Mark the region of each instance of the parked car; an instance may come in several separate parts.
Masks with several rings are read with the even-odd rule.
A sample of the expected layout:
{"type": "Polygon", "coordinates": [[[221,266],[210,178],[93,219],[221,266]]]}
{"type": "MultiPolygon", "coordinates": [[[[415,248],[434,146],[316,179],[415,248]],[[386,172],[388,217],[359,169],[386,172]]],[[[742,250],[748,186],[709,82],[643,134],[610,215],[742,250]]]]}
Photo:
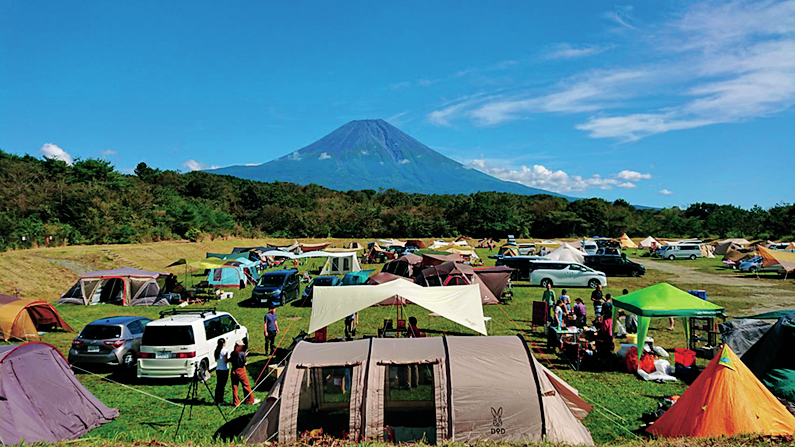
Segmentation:
{"type": "Polygon", "coordinates": [[[597,271],[578,263],[553,261],[535,261],[535,268],[530,275],[530,284],[544,287],[548,284],[553,286],[584,287],[596,288],[599,285],[606,286],[607,282],[605,273],[597,271]]]}
{"type": "Polygon", "coordinates": [[[506,266],[514,269],[511,275],[511,280],[515,281],[524,280],[529,280],[530,274],[535,267],[534,265],[535,261],[542,260],[546,260],[547,258],[536,256],[516,256],[514,257],[502,257],[495,262],[495,266],[506,266]]]}
{"type": "Polygon", "coordinates": [[[645,268],[642,264],[636,263],[620,255],[586,255],[584,258],[584,264],[592,269],[603,272],[608,276],[628,276],[637,277],[645,275],[645,268]]]}
{"type": "Polygon", "coordinates": [[[94,321],[85,326],[73,342],[68,354],[68,360],[70,364],[102,364],[118,366],[125,368],[135,367],[145,326],[152,320],[148,318],[133,316],[118,316],[94,321]]]}
{"type": "Polygon", "coordinates": [[[312,301],[313,292],[314,286],[338,286],[342,284],[342,282],[340,278],[336,276],[318,276],[313,279],[307,286],[302,294],[301,305],[306,306],[311,305],[312,301]]]}
{"type": "Polygon", "coordinates": [[[281,306],[300,297],[300,278],[296,269],[289,269],[287,270],[278,270],[265,273],[261,276],[252,292],[252,300],[256,303],[268,306],[281,306]]]}
{"type": "Polygon", "coordinates": [[[586,253],[587,254],[591,255],[595,255],[599,249],[599,247],[596,242],[592,241],[582,240],[580,243],[583,249],[586,253]]]}
{"type": "Polygon", "coordinates": [[[142,378],[191,378],[198,372],[209,371],[215,368],[217,364],[213,354],[219,338],[223,337],[226,341],[228,349],[232,348],[237,340],[242,340],[247,350],[248,342],[247,328],[239,324],[231,314],[213,309],[172,309],[161,312],[161,319],[152,321],[145,328],[139,351],[137,377],[142,378]]]}
{"type": "Polygon", "coordinates": [[[664,246],[659,249],[659,254],[662,259],[674,260],[677,259],[689,259],[693,260],[702,257],[700,245],[686,244],[674,244],[664,246]]]}
{"type": "Polygon", "coordinates": [[[762,256],[757,256],[740,263],[738,268],[740,272],[747,273],[752,273],[754,274],[762,272],[774,272],[778,273],[782,275],[786,273],[784,268],[779,264],[771,266],[766,267],[762,265],[762,256]]]}
{"type": "Polygon", "coordinates": [[[519,256],[532,256],[536,254],[537,250],[536,245],[531,243],[523,243],[518,245],[518,252],[519,256]]]}

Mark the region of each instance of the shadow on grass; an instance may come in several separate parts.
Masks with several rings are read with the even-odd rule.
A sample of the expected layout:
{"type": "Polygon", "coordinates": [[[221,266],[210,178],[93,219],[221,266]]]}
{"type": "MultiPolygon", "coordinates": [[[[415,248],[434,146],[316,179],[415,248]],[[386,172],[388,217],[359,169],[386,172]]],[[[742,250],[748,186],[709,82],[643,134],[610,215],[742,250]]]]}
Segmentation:
{"type": "Polygon", "coordinates": [[[241,434],[250,421],[253,415],[245,415],[233,419],[222,426],[214,433],[213,438],[214,440],[232,441],[241,434]]]}
{"type": "Polygon", "coordinates": [[[426,329],[422,330],[427,334],[433,334],[451,336],[471,336],[471,333],[467,333],[454,331],[448,331],[432,329],[426,329]]]}

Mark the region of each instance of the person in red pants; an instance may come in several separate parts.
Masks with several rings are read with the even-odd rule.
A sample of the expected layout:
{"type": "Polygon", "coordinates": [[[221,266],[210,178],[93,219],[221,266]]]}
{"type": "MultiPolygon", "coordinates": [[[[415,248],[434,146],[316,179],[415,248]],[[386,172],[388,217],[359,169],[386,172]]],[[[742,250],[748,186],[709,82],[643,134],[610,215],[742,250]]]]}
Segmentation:
{"type": "Polygon", "coordinates": [[[234,351],[230,357],[230,362],[232,367],[231,378],[233,393],[233,405],[238,406],[241,402],[238,393],[238,387],[242,382],[245,401],[245,404],[255,404],[261,401],[254,398],[249,379],[246,371],[247,359],[247,352],[243,351],[244,345],[242,340],[236,340],[234,351]]]}

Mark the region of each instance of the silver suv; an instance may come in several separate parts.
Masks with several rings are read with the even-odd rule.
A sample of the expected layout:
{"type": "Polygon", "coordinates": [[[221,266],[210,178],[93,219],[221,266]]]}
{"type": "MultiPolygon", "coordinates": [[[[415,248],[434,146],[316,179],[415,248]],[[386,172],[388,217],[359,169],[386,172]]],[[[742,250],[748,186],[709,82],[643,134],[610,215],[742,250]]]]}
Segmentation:
{"type": "Polygon", "coordinates": [[[88,324],[73,341],[68,356],[69,364],[102,364],[118,366],[129,368],[135,366],[139,351],[144,327],[152,320],[148,318],[132,316],[118,316],[94,321],[88,324]]]}

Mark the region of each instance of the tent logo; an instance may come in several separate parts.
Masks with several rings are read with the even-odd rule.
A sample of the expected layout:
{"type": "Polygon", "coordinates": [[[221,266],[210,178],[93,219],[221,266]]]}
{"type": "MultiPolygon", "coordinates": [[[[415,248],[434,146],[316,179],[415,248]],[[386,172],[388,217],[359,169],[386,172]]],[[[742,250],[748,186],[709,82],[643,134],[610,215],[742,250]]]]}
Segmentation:
{"type": "Polygon", "coordinates": [[[502,419],[503,411],[502,406],[495,410],[495,408],[491,407],[491,411],[493,419],[493,426],[491,430],[491,434],[505,434],[505,428],[502,427],[503,423],[502,419]]]}

